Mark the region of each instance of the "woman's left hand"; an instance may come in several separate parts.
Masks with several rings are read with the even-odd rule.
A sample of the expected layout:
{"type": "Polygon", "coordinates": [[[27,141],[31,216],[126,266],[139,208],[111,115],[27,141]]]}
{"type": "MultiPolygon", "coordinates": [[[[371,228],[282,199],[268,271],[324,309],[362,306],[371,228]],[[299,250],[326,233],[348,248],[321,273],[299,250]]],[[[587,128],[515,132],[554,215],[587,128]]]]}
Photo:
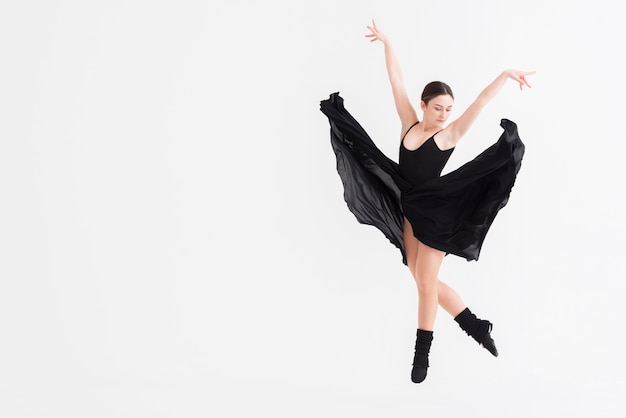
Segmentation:
{"type": "Polygon", "coordinates": [[[519,83],[520,87],[520,90],[522,90],[524,85],[525,85],[530,88],[531,88],[530,84],[528,82],[526,77],[529,75],[535,74],[535,71],[528,71],[510,70],[506,70],[505,72],[509,78],[510,78],[519,83]]]}

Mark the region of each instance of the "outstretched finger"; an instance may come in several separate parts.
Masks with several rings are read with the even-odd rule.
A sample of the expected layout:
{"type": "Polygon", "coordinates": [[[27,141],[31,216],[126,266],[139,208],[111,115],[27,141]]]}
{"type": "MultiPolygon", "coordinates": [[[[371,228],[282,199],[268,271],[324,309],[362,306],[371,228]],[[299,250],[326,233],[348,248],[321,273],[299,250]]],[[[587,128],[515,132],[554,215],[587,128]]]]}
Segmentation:
{"type": "Polygon", "coordinates": [[[528,87],[531,88],[531,86],[528,82],[526,78],[526,76],[535,74],[537,72],[535,71],[526,71],[522,76],[522,78],[528,87]]]}

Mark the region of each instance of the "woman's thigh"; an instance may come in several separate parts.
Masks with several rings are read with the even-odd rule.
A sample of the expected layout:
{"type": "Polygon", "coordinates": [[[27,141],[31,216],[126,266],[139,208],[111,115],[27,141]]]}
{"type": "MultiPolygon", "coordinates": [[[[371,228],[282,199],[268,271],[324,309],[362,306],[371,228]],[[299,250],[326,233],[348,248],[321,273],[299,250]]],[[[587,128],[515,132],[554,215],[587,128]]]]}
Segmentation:
{"type": "Polygon", "coordinates": [[[445,252],[435,249],[424,244],[417,239],[414,235],[412,227],[409,221],[405,217],[403,234],[406,258],[407,258],[407,264],[413,277],[417,280],[419,275],[431,277],[437,277],[441,264],[445,255],[445,252]]]}
{"type": "Polygon", "coordinates": [[[418,247],[417,258],[415,264],[415,269],[418,280],[425,280],[431,282],[435,282],[438,280],[438,276],[441,265],[445,256],[445,252],[428,246],[418,240],[418,247]]]}
{"type": "Polygon", "coordinates": [[[404,221],[403,237],[404,239],[405,255],[407,260],[407,264],[413,277],[416,278],[416,266],[418,250],[419,242],[417,238],[414,235],[412,227],[409,221],[408,221],[405,216],[404,221]]]}

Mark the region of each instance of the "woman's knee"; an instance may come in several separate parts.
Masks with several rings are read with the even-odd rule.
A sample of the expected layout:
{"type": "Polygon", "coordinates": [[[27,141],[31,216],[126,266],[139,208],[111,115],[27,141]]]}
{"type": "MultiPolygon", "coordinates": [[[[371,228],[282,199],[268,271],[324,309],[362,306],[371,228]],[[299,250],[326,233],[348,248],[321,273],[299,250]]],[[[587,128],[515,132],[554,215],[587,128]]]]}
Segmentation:
{"type": "Polygon", "coordinates": [[[424,291],[426,292],[434,290],[438,288],[438,279],[437,275],[428,274],[424,272],[420,273],[419,271],[414,276],[419,292],[424,291]]]}
{"type": "Polygon", "coordinates": [[[433,289],[437,289],[438,285],[438,279],[439,269],[442,261],[444,253],[438,250],[426,246],[420,243],[418,254],[415,265],[415,279],[418,286],[418,289],[427,291],[433,289]]]}

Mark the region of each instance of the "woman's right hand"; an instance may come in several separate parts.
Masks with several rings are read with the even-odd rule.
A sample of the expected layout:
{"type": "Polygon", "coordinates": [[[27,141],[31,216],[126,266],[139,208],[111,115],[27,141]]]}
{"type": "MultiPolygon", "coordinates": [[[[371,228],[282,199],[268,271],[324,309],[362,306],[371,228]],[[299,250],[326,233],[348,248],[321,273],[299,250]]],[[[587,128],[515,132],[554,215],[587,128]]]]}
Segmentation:
{"type": "Polygon", "coordinates": [[[376,24],[374,20],[372,20],[372,25],[367,27],[370,31],[371,33],[365,35],[365,37],[371,38],[369,42],[374,42],[378,40],[379,40],[384,44],[388,43],[388,39],[387,37],[383,32],[378,29],[376,24]]]}

